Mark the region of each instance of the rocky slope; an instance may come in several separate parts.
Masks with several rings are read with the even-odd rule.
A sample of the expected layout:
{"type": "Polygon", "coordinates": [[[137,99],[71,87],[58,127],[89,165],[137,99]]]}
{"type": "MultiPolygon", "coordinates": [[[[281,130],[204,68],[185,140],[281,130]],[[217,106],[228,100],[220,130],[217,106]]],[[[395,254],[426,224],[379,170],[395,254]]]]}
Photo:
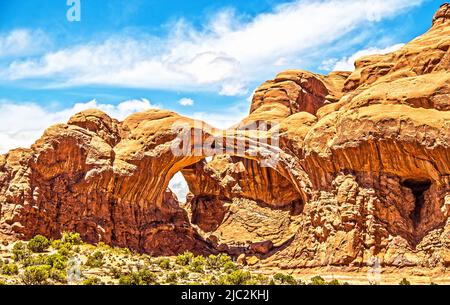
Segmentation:
{"type": "Polygon", "coordinates": [[[72,116],[68,123],[50,127],[30,149],[16,149],[0,157],[0,235],[8,239],[28,239],[37,233],[56,238],[63,231],[77,231],[87,243],[103,242],[157,255],[168,255],[188,250],[200,253],[227,251],[236,255],[243,253],[261,260],[260,264],[285,268],[307,268],[329,266],[364,266],[376,259],[384,266],[403,267],[448,268],[450,262],[450,6],[446,3],[437,12],[430,30],[392,54],[368,56],[358,59],[353,72],[333,72],[326,76],[298,70],[285,71],[259,87],[255,92],[248,117],[229,130],[222,131],[169,111],[153,110],[132,115],[121,123],[94,109],[72,116]],[[184,175],[192,192],[186,205],[180,205],[167,186],[172,176],[179,171],[184,175]]]}

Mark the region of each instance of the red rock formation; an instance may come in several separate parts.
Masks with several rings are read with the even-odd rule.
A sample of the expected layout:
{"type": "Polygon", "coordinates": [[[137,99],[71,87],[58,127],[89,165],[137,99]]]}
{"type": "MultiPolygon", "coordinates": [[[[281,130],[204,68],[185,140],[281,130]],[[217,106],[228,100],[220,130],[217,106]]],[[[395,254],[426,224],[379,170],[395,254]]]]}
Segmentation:
{"type": "Polygon", "coordinates": [[[432,28],[428,32],[391,54],[367,56],[357,60],[354,72],[335,72],[325,76],[294,70],[283,72],[256,90],[248,117],[233,128],[224,132],[212,128],[201,122],[180,116],[172,112],[156,110],[133,114],[121,123],[96,110],[78,113],[66,123],[50,127],[30,149],[16,149],[0,157],[0,235],[5,238],[28,238],[39,233],[55,238],[65,230],[78,231],[86,241],[107,243],[156,254],[174,254],[186,250],[205,253],[225,249],[234,254],[245,252],[263,259],[260,263],[286,268],[301,268],[327,266],[363,266],[376,257],[385,266],[405,267],[412,266],[448,268],[450,264],[450,32],[449,5],[445,3],[435,15],[432,28]],[[167,186],[172,176],[181,170],[188,182],[192,193],[187,210],[181,208],[167,186]],[[173,153],[176,148],[185,150],[182,154],[173,153]],[[215,157],[207,163],[205,157],[215,157]],[[246,151],[237,150],[242,144],[246,151]],[[186,142],[179,141],[184,134],[186,142]]]}

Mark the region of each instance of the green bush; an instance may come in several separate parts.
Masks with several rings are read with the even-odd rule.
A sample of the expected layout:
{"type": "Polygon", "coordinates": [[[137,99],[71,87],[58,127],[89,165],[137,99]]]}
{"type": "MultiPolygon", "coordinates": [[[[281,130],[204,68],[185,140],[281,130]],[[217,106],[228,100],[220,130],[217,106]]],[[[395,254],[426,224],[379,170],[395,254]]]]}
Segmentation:
{"type": "Polygon", "coordinates": [[[18,241],[20,242],[15,243],[12,251],[15,262],[23,260],[31,255],[30,251],[27,248],[25,243],[18,241]]]}
{"type": "Polygon", "coordinates": [[[157,279],[156,275],[148,270],[142,270],[138,272],[133,272],[126,275],[122,275],[119,279],[119,284],[122,285],[148,285],[155,284],[157,280],[157,279]]]}
{"type": "Polygon", "coordinates": [[[171,272],[166,275],[166,283],[172,284],[176,284],[177,282],[178,277],[177,273],[173,272],[171,272]]]}
{"type": "Polygon", "coordinates": [[[326,285],[326,281],[320,276],[316,276],[312,278],[311,278],[310,282],[311,281],[309,285],[326,285]]]}
{"type": "Polygon", "coordinates": [[[32,266],[43,265],[47,265],[47,258],[45,255],[39,254],[41,255],[34,256],[30,255],[25,258],[21,261],[22,263],[25,267],[32,266]]]}
{"type": "Polygon", "coordinates": [[[164,258],[160,260],[159,260],[158,264],[160,268],[165,269],[163,270],[167,270],[171,268],[170,260],[168,258],[164,258]]]}
{"type": "Polygon", "coordinates": [[[45,237],[41,235],[37,235],[29,241],[28,245],[28,249],[32,251],[32,252],[39,253],[43,252],[48,249],[50,245],[50,241],[45,237]]]}
{"type": "Polygon", "coordinates": [[[405,278],[404,278],[400,281],[399,285],[411,285],[411,283],[405,278]]]}
{"type": "Polygon", "coordinates": [[[79,245],[83,244],[83,242],[81,238],[79,233],[68,232],[64,232],[62,235],[61,241],[64,243],[67,243],[73,245],[79,245]]]}
{"type": "Polygon", "coordinates": [[[203,273],[204,271],[204,267],[206,263],[206,259],[202,256],[196,256],[191,262],[189,266],[189,270],[193,272],[199,273],[203,273]]]}
{"type": "Polygon", "coordinates": [[[101,284],[101,280],[97,277],[93,276],[87,278],[81,282],[81,285],[88,285],[86,286],[93,285],[99,285],[101,284]]]}
{"type": "Polygon", "coordinates": [[[157,280],[157,279],[156,275],[152,272],[148,270],[142,270],[137,273],[138,275],[141,279],[144,284],[149,285],[154,284],[157,280]]]}
{"type": "Polygon", "coordinates": [[[53,268],[60,270],[65,270],[67,266],[68,260],[68,258],[58,253],[59,254],[53,254],[48,256],[47,259],[47,264],[51,266],[53,268]]]}
{"type": "Polygon", "coordinates": [[[224,279],[220,280],[222,283],[220,284],[231,285],[246,285],[251,279],[251,273],[247,271],[237,270],[233,272],[227,275],[226,274],[224,279]]]}
{"type": "Polygon", "coordinates": [[[194,257],[194,254],[188,251],[187,251],[182,254],[178,255],[176,258],[175,263],[182,266],[186,266],[190,264],[194,257]]]}
{"type": "Polygon", "coordinates": [[[328,281],[328,285],[341,285],[341,283],[336,279],[331,280],[329,283],[328,281]]]}
{"type": "Polygon", "coordinates": [[[287,275],[280,273],[278,273],[274,275],[274,280],[275,280],[282,284],[292,285],[296,285],[298,283],[292,275],[287,275]]]}
{"type": "Polygon", "coordinates": [[[119,279],[123,274],[121,270],[119,269],[121,268],[111,267],[109,272],[110,276],[114,278],[115,279],[119,279]]]}
{"type": "Polygon", "coordinates": [[[58,254],[62,255],[63,256],[69,256],[72,250],[72,244],[68,243],[65,243],[61,244],[58,250],[58,254]]]}
{"type": "Polygon", "coordinates": [[[223,267],[226,263],[232,262],[231,258],[228,255],[224,254],[220,254],[218,255],[209,255],[207,259],[206,264],[207,268],[213,270],[218,270],[223,267]]]}
{"type": "Polygon", "coordinates": [[[230,273],[235,271],[238,270],[238,266],[234,263],[231,261],[227,262],[226,262],[223,267],[223,271],[227,273],[230,273]]]}
{"type": "Polygon", "coordinates": [[[95,251],[92,255],[89,255],[85,264],[86,266],[93,267],[99,267],[103,266],[104,262],[103,257],[104,259],[104,255],[103,253],[99,251],[95,251]]]}
{"type": "Polygon", "coordinates": [[[180,277],[178,278],[185,279],[189,278],[189,273],[185,270],[181,270],[178,275],[180,277]]]}
{"type": "Polygon", "coordinates": [[[49,272],[49,277],[54,280],[60,283],[67,283],[67,273],[64,271],[58,269],[52,268],[49,272]]]}
{"type": "Polygon", "coordinates": [[[6,263],[8,264],[3,264],[1,268],[1,273],[5,275],[16,275],[19,273],[19,269],[17,265],[13,263],[6,263]]]}
{"type": "Polygon", "coordinates": [[[269,283],[269,277],[266,276],[261,274],[257,274],[252,276],[252,281],[253,281],[255,285],[268,285],[269,283]]]}
{"type": "Polygon", "coordinates": [[[59,239],[55,240],[54,239],[51,243],[51,247],[56,250],[58,250],[62,245],[63,244],[61,240],[59,239]]]}
{"type": "Polygon", "coordinates": [[[21,276],[21,281],[26,285],[41,285],[45,283],[49,277],[49,267],[47,266],[30,266],[25,268],[23,273],[21,276]]]}

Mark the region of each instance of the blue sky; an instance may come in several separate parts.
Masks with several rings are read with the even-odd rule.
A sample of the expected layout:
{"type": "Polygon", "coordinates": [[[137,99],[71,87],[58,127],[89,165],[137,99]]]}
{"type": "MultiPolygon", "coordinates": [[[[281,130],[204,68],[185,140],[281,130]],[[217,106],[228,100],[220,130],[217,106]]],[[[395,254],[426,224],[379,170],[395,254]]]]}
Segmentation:
{"type": "Polygon", "coordinates": [[[433,14],[444,1],[430,0],[297,0],[285,1],[263,0],[189,0],[177,1],[135,0],[121,1],[80,0],[81,21],[69,23],[66,14],[69,7],[65,0],[24,0],[18,1],[0,0],[0,153],[16,146],[26,146],[32,143],[48,124],[66,120],[72,113],[90,107],[98,107],[121,119],[129,113],[152,107],[168,109],[205,120],[220,127],[227,126],[243,117],[248,112],[250,95],[258,85],[284,69],[305,69],[320,73],[327,73],[334,69],[351,69],[354,56],[393,50],[424,32],[430,27],[433,14]]]}

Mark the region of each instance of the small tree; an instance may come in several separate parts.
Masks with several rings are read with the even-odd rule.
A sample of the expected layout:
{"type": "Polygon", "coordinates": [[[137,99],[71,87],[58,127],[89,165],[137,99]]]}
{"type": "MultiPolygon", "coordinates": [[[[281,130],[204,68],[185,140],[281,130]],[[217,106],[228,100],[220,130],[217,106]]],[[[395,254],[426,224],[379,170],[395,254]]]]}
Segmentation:
{"type": "Polygon", "coordinates": [[[72,245],[81,245],[83,242],[79,233],[68,232],[64,232],[62,235],[61,241],[64,243],[68,243],[72,245]]]}
{"type": "Polygon", "coordinates": [[[89,255],[85,265],[91,267],[99,267],[103,266],[104,262],[103,260],[104,254],[98,250],[91,255],[89,255]]]}
{"type": "Polygon", "coordinates": [[[67,257],[60,254],[54,254],[49,256],[48,255],[46,263],[52,267],[53,268],[60,270],[65,270],[67,266],[68,260],[68,258],[67,257]]]}
{"type": "Polygon", "coordinates": [[[84,285],[100,285],[101,283],[100,279],[97,277],[90,277],[88,278],[84,280],[83,280],[81,284],[84,285]]]}
{"type": "Polygon", "coordinates": [[[225,283],[231,285],[245,285],[251,278],[251,273],[247,271],[237,270],[226,276],[226,280],[225,283]]]}
{"type": "Polygon", "coordinates": [[[17,263],[17,261],[21,261],[25,259],[31,255],[31,254],[27,248],[25,243],[18,241],[20,242],[15,243],[13,249],[12,253],[13,252],[14,259],[17,263]]]}
{"type": "Polygon", "coordinates": [[[175,263],[182,266],[186,266],[190,264],[194,257],[194,254],[188,251],[187,251],[182,254],[178,255],[175,261],[175,263]]]}
{"type": "Polygon", "coordinates": [[[37,235],[29,241],[28,245],[28,249],[32,251],[32,252],[36,252],[38,253],[43,252],[48,249],[50,245],[50,241],[45,237],[41,235],[37,235]]]}
{"type": "Polygon", "coordinates": [[[171,268],[170,261],[169,259],[165,258],[163,259],[161,259],[158,264],[160,268],[165,269],[163,270],[167,270],[171,268]]]}
{"type": "Polygon", "coordinates": [[[404,278],[400,281],[399,285],[411,285],[411,283],[405,278],[404,278]]]}
{"type": "Polygon", "coordinates": [[[287,275],[280,273],[278,273],[274,275],[274,279],[282,284],[292,285],[296,285],[298,283],[292,275],[287,275]]]}
{"type": "Polygon", "coordinates": [[[150,285],[156,283],[157,279],[156,275],[153,273],[147,270],[141,270],[143,271],[136,272],[132,272],[126,275],[122,275],[119,279],[119,284],[122,285],[150,285]]]}
{"type": "Polygon", "coordinates": [[[316,276],[312,278],[311,279],[310,285],[326,285],[326,281],[320,276],[316,276]]]}
{"type": "Polygon", "coordinates": [[[30,266],[25,268],[23,273],[21,277],[22,282],[26,285],[40,285],[44,284],[47,280],[49,276],[49,270],[48,266],[30,266]]]}
{"type": "Polygon", "coordinates": [[[2,266],[1,270],[2,274],[7,275],[17,275],[19,270],[17,265],[12,263],[8,263],[3,265],[2,266]]]}
{"type": "Polygon", "coordinates": [[[224,272],[229,273],[236,271],[238,268],[238,266],[234,263],[231,261],[227,262],[226,262],[223,267],[224,272]]]}
{"type": "Polygon", "coordinates": [[[189,266],[189,270],[193,272],[202,273],[204,272],[204,268],[206,261],[204,257],[202,256],[196,256],[192,261],[189,266]]]}

